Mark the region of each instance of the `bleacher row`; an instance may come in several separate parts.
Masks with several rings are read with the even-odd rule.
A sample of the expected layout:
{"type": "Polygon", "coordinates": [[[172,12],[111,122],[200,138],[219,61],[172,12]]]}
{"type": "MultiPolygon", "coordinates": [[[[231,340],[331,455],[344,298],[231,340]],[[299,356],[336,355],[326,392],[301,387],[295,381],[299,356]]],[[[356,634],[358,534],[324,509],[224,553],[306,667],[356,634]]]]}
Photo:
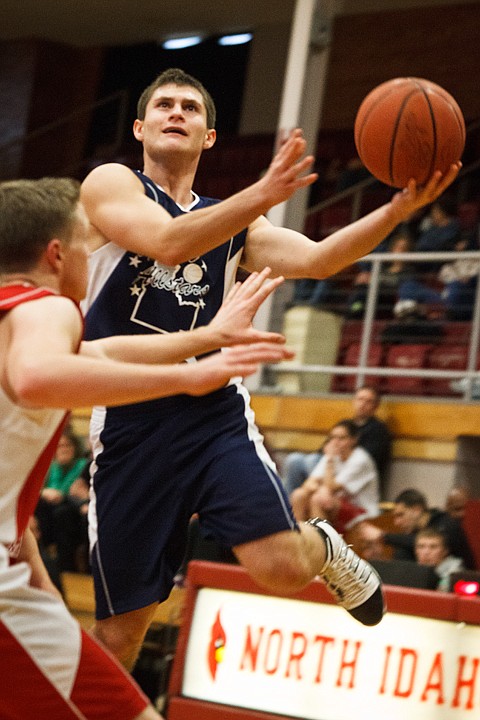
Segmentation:
{"type": "MultiPolygon", "coordinates": [[[[382,332],[388,323],[382,319],[373,322],[372,337],[368,352],[367,367],[397,368],[399,371],[415,369],[448,370],[467,370],[471,326],[469,322],[447,322],[442,325],[443,334],[439,336],[436,342],[423,342],[419,339],[415,341],[391,344],[381,341],[382,332]]],[[[376,385],[384,394],[453,397],[459,397],[462,393],[457,389],[452,388],[452,380],[447,378],[403,377],[399,374],[392,376],[381,376],[369,375],[366,381],[376,385]]],[[[363,323],[359,321],[345,321],[342,330],[337,360],[337,366],[357,366],[360,355],[363,323]]],[[[351,392],[355,389],[356,375],[334,375],[331,388],[333,392],[351,392]]],[[[480,352],[477,358],[476,369],[480,369],[480,352]]]]}

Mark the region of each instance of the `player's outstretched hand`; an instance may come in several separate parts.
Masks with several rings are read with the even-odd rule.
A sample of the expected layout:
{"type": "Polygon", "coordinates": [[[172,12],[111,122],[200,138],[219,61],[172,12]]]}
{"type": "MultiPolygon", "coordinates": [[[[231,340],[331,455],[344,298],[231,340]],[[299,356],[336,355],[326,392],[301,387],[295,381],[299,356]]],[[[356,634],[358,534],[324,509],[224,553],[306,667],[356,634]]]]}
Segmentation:
{"type": "Polygon", "coordinates": [[[283,277],[268,279],[271,271],[268,267],[260,272],[252,272],[244,282],[237,282],[228,294],[219,310],[209,325],[209,329],[218,334],[218,347],[225,347],[233,345],[259,342],[284,343],[286,338],[278,333],[257,330],[252,325],[253,318],[261,305],[265,300],[283,281],[283,277]]]}
{"type": "Polygon", "coordinates": [[[236,345],[201,360],[193,364],[189,363],[186,368],[190,375],[191,386],[189,394],[194,395],[206,394],[224,386],[233,377],[248,377],[257,371],[260,364],[267,363],[274,363],[294,358],[294,353],[284,346],[272,343],[256,343],[249,345],[236,345]]]}
{"type": "Polygon", "coordinates": [[[265,197],[265,205],[269,208],[290,198],[298,189],[306,187],[313,183],[318,177],[317,173],[308,173],[314,160],[312,155],[304,156],[306,149],[306,142],[300,129],[296,129],[291,132],[286,140],[281,144],[264,175],[255,185],[259,193],[265,197]]]}
{"type": "Polygon", "coordinates": [[[392,200],[392,209],[398,216],[399,223],[406,219],[413,213],[420,208],[433,202],[447,189],[456,178],[462,166],[460,162],[451,165],[448,171],[444,175],[439,171],[434,172],[429,181],[424,186],[417,186],[415,180],[411,179],[405,189],[395,194],[392,200]]]}

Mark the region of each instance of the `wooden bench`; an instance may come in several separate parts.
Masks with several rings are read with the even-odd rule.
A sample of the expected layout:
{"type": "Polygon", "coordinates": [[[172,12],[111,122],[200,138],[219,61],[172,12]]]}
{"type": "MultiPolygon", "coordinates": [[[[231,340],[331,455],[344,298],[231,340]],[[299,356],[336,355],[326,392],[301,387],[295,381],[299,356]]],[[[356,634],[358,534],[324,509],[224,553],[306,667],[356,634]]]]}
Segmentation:
{"type": "MultiPolygon", "coordinates": [[[[457,401],[426,400],[422,401],[393,400],[386,396],[382,400],[378,416],[387,422],[394,436],[393,451],[394,458],[416,458],[426,460],[437,460],[454,461],[458,435],[475,436],[480,434],[480,403],[467,404],[457,401]]],[[[272,450],[314,452],[320,447],[332,424],[352,415],[352,401],[350,396],[339,398],[334,396],[314,397],[283,395],[252,394],[252,406],[256,415],[256,420],[272,450]]],[[[87,436],[90,410],[86,408],[75,412],[72,417],[74,428],[81,436],[87,436]]]]}
{"type": "MultiPolygon", "coordinates": [[[[420,401],[394,400],[384,396],[378,416],[387,422],[394,436],[393,451],[394,458],[416,458],[426,460],[439,460],[454,461],[456,454],[458,436],[480,435],[480,404],[430,400],[420,401]]],[[[256,420],[272,450],[313,452],[319,448],[333,424],[351,415],[352,409],[351,397],[340,398],[328,396],[316,397],[257,394],[252,396],[252,406],[256,415],[256,420]]]]}

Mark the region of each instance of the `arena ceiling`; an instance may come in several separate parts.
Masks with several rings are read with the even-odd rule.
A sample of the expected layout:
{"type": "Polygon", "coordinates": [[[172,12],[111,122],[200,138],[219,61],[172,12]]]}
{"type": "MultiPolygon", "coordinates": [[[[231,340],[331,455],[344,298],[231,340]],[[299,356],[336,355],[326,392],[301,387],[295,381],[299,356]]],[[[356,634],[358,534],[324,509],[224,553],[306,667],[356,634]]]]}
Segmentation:
{"type": "MultiPolygon", "coordinates": [[[[297,0],[187,0],[183,2],[162,2],[158,0],[1,0],[0,40],[9,40],[32,37],[81,46],[97,46],[131,44],[160,40],[169,35],[202,31],[206,34],[241,31],[264,25],[284,24],[290,21],[297,0]]],[[[347,14],[440,4],[448,5],[474,2],[478,0],[323,0],[326,7],[334,7],[337,14],[347,14]]]]}

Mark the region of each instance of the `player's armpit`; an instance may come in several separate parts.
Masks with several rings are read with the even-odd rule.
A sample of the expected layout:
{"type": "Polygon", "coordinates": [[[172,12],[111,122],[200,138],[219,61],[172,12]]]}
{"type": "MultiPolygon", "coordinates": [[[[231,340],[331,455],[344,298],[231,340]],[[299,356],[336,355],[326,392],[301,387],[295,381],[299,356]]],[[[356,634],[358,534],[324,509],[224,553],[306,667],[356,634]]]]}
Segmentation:
{"type": "Polygon", "coordinates": [[[172,217],[158,204],[153,202],[145,194],[142,182],[129,168],[117,163],[108,163],[93,170],[83,182],[81,189],[81,199],[94,230],[91,242],[91,250],[94,250],[102,237],[106,241],[110,241],[128,250],[155,258],[159,250],[158,241],[162,225],[172,222],[172,217]]]}

